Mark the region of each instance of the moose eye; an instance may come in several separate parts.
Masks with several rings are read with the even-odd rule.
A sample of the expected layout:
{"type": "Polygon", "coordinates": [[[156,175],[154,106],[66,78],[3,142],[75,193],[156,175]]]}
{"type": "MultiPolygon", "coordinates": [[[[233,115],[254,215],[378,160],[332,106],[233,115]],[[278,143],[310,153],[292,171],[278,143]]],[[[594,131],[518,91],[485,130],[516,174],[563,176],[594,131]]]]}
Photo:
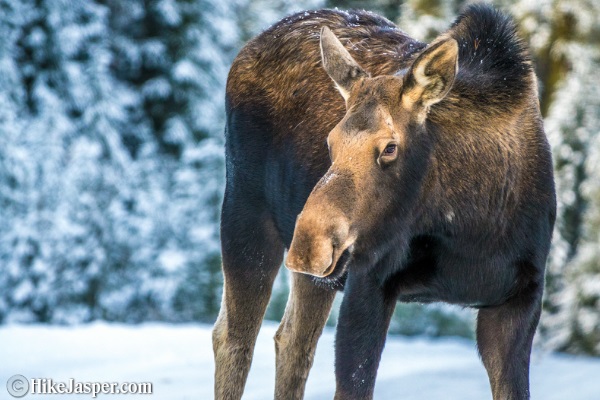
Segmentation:
{"type": "Polygon", "coordinates": [[[388,143],[381,153],[378,159],[377,158],[377,163],[382,166],[389,164],[390,164],[395,160],[397,159],[397,144],[393,143],[388,143]]]}
{"type": "Polygon", "coordinates": [[[388,144],[384,150],[383,153],[384,156],[391,156],[395,154],[397,149],[397,145],[395,144],[388,144]]]}

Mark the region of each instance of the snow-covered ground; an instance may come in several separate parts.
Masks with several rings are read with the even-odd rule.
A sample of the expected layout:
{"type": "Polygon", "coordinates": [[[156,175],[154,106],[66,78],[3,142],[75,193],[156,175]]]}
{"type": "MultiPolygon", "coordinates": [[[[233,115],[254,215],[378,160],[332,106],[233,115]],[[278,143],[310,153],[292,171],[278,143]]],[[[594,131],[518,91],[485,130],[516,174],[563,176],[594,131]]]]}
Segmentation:
{"type": "MultiPolygon", "coordinates": [[[[51,378],[55,381],[67,381],[71,377],[80,382],[153,382],[154,395],[145,397],[155,399],[212,399],[213,367],[210,327],[206,325],[191,325],[146,324],[135,326],[99,323],[89,325],[74,327],[26,326],[12,325],[0,327],[0,399],[9,399],[4,384],[11,375],[21,374],[29,378],[51,378]]],[[[474,342],[458,339],[445,339],[437,340],[390,337],[387,342],[378,376],[375,399],[449,399],[472,400],[491,399],[486,374],[477,356],[474,342]]],[[[532,399],[549,400],[600,400],[600,359],[582,358],[540,353],[534,355],[531,371],[532,399]]],[[[276,325],[264,324],[258,340],[253,365],[246,388],[244,399],[269,399],[273,397],[274,375],[274,346],[272,340],[276,325]]],[[[332,399],[334,390],[333,355],[333,330],[327,329],[320,341],[314,366],[308,381],[306,399],[332,399]]],[[[54,398],[89,399],[89,395],[54,396],[54,398]]],[[[112,398],[114,395],[99,395],[99,398],[112,398]]]]}

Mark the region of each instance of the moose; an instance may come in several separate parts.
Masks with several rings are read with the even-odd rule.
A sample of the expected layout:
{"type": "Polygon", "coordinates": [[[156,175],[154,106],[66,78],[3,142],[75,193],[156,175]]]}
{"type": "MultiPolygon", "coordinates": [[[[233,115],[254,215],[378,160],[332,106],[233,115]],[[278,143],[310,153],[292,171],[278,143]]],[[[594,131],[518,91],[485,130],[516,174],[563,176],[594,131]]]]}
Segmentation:
{"type": "Polygon", "coordinates": [[[383,17],[364,11],[321,10],[298,13],[280,21],[246,44],[232,64],[226,87],[226,182],[221,219],[221,235],[224,282],[222,306],[212,334],[215,363],[215,399],[241,399],[257,336],[275,279],[287,248],[286,266],[291,272],[291,290],[285,312],[275,336],[276,360],[275,399],[302,399],[318,341],[338,290],[344,291],[336,333],[335,350],[336,399],[371,399],[389,322],[397,302],[444,302],[478,309],[476,335],[478,350],[489,378],[494,400],[529,399],[529,362],[533,338],[540,315],[545,269],[556,212],[552,160],[540,113],[536,77],[528,50],[510,17],[487,5],[470,5],[450,28],[427,45],[411,38],[383,17]]]}

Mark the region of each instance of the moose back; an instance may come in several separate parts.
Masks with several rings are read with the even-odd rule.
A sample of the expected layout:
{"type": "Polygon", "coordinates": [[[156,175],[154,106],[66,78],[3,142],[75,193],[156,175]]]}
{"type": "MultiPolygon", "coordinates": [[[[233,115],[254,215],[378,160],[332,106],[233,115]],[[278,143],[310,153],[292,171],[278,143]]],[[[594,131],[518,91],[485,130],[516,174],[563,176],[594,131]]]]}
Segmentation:
{"type": "Polygon", "coordinates": [[[249,42],[241,51],[232,65],[227,84],[226,184],[221,223],[224,287],[222,307],[213,332],[216,399],[241,399],[252,358],[253,349],[275,277],[288,249],[285,265],[293,272],[291,292],[282,322],[276,334],[276,399],[301,399],[318,340],[329,313],[336,290],[345,290],[336,333],[335,363],[336,399],[372,399],[377,370],[391,316],[397,301],[444,302],[478,308],[477,343],[495,400],[529,399],[529,363],[532,339],[540,316],[545,267],[555,216],[555,197],[551,156],[540,116],[536,80],[530,57],[510,18],[486,5],[471,5],[446,32],[427,45],[410,38],[389,21],[370,12],[321,10],[296,14],[282,20],[249,42]]]}

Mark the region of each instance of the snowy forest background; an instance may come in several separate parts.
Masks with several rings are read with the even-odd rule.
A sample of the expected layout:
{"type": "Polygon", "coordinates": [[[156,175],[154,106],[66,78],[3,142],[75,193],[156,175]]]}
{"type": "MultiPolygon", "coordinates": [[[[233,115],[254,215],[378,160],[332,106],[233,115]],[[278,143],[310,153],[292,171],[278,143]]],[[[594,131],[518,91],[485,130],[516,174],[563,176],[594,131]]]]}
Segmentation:
{"type": "MultiPolygon", "coordinates": [[[[223,145],[224,85],[230,63],[244,42],[289,12],[318,7],[364,8],[383,14],[420,40],[429,40],[448,27],[466,0],[231,0],[0,0],[0,321],[69,324],[101,320],[135,323],[149,320],[213,322],[219,309],[222,282],[218,236],[218,216],[224,180],[223,145]]],[[[600,355],[600,3],[596,0],[498,0],[493,3],[514,15],[533,52],[540,81],[540,98],[547,131],[553,148],[560,205],[552,254],[548,267],[546,298],[539,338],[546,347],[563,351],[600,355]]],[[[441,306],[399,305],[390,328],[393,333],[471,336],[473,327],[473,312],[441,306]]],[[[276,320],[282,315],[288,289],[286,269],[281,270],[266,317],[276,320]]]]}

